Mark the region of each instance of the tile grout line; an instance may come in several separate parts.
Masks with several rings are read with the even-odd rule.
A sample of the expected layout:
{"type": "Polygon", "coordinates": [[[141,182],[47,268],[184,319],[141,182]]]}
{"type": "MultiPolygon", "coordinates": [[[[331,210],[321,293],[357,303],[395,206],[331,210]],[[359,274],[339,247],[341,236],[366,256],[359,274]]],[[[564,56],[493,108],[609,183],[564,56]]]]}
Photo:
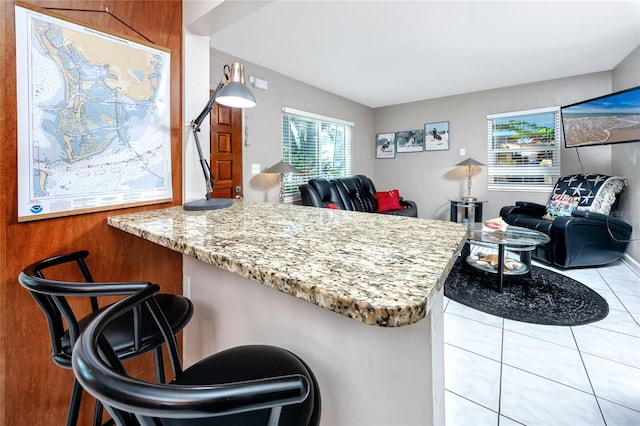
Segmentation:
{"type": "Polygon", "coordinates": [[[499,395],[498,401],[498,426],[500,425],[501,412],[502,408],[502,386],[503,378],[504,356],[504,338],[505,330],[504,325],[505,321],[503,317],[502,321],[501,336],[500,365],[499,384],[498,397],[499,395]]]}
{"type": "Polygon", "coordinates": [[[621,300],[617,293],[611,286],[607,280],[598,269],[597,272],[598,274],[614,296],[619,302],[624,309],[624,310],[639,327],[640,325],[640,324],[636,318],[634,316],[629,310],[625,303],[621,300]]]}
{"type": "Polygon", "coordinates": [[[573,338],[576,345],[581,362],[586,375],[589,382],[589,386],[591,387],[592,393],[593,398],[594,398],[603,421],[606,426],[606,419],[598,398],[590,376],[589,371],[586,365],[584,360],[583,355],[574,332],[573,327],[570,327],[571,334],[573,338]]]}
{"type": "Polygon", "coordinates": [[[482,404],[456,392],[451,390],[445,390],[448,392],[477,406],[485,410],[489,411],[493,413],[498,414],[496,411],[482,404]]]}

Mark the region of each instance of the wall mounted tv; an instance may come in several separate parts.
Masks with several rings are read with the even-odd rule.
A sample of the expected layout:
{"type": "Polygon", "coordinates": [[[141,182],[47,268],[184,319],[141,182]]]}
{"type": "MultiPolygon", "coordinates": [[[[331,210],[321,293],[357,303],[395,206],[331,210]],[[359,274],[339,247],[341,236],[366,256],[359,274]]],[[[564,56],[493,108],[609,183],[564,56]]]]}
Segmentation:
{"type": "Polygon", "coordinates": [[[566,148],[575,147],[640,141],[640,86],[634,88],[569,105],[561,107],[561,111],[565,144],[566,148]]]}

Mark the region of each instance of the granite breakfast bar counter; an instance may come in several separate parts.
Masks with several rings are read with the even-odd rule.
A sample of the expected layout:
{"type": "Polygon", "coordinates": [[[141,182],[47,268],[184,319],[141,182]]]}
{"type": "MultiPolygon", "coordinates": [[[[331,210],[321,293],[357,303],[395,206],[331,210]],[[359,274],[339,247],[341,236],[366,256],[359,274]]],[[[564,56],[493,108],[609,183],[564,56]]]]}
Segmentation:
{"type": "Polygon", "coordinates": [[[110,217],[107,222],[112,226],[183,254],[185,292],[195,304],[195,316],[184,332],[184,353],[186,365],[230,346],[252,343],[274,344],[294,351],[309,364],[319,381],[323,400],[322,425],[378,425],[442,424],[444,419],[444,395],[442,303],[443,284],[464,241],[467,228],[457,223],[306,207],[236,201],[229,209],[205,212],[188,212],[176,207],[110,217]]]}

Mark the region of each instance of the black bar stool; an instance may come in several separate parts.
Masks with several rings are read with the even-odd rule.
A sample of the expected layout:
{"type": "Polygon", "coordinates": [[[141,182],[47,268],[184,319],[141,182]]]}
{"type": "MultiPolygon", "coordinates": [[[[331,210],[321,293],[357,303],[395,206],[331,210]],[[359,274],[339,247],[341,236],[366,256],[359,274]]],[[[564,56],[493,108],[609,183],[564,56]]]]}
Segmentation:
{"type": "MultiPolygon", "coordinates": [[[[85,261],[90,252],[84,250],[44,259],[28,266],[19,274],[18,282],[31,293],[47,318],[52,348],[52,358],[55,364],[66,369],[71,369],[72,350],[81,333],[95,317],[105,310],[107,306],[99,308],[97,297],[104,296],[122,296],[132,294],[151,285],[147,282],[129,282],[95,283],[85,261]],[[57,274],[63,271],[68,272],[69,268],[57,270],[56,266],[73,263],[77,265],[85,281],[76,282],[48,279],[44,277],[43,270],[48,269],[47,274],[57,274]],[[72,297],[84,297],[90,301],[91,312],[78,318],[68,301],[72,297]]],[[[144,308],[121,317],[105,330],[104,336],[115,351],[118,358],[124,360],[154,350],[156,365],[156,374],[159,382],[165,383],[162,349],[164,337],[155,326],[150,312],[144,308]]],[[[186,326],[193,314],[193,304],[183,296],[168,294],[156,294],[155,301],[167,319],[170,332],[175,335],[186,326]]],[[[82,394],[82,390],[76,378],[73,386],[66,424],[72,426],[77,423],[82,394]]],[[[97,400],[94,418],[94,426],[102,423],[102,405],[97,400]]]]}
{"type": "Polygon", "coordinates": [[[321,399],[317,382],[311,370],[300,358],[285,349],[264,345],[252,345],[235,347],[207,357],[183,371],[179,360],[177,346],[169,324],[165,321],[154,295],[160,289],[154,285],[118,302],[98,316],[83,332],[73,354],[73,368],[77,378],[84,388],[102,402],[118,424],[127,425],[289,425],[319,425],[321,409],[321,399]],[[169,355],[176,378],[166,385],[144,382],[127,374],[105,334],[111,325],[118,322],[121,316],[129,314],[142,306],[152,312],[157,325],[166,339],[169,355]]]}

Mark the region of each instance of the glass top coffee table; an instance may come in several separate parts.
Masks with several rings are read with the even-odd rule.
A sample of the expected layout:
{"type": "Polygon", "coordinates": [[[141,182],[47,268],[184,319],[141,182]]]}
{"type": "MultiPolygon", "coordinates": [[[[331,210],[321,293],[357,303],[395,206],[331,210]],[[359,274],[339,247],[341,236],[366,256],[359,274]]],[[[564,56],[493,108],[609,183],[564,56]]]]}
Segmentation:
{"type": "Polygon", "coordinates": [[[498,230],[485,230],[481,223],[470,224],[468,240],[471,244],[498,249],[498,254],[469,254],[466,258],[466,262],[473,267],[486,272],[497,274],[498,292],[503,292],[504,275],[519,275],[530,274],[531,266],[531,253],[537,246],[546,244],[551,240],[548,236],[541,232],[521,227],[509,226],[504,231],[498,230]],[[520,252],[520,261],[505,257],[505,250],[516,252],[520,252]]]}

